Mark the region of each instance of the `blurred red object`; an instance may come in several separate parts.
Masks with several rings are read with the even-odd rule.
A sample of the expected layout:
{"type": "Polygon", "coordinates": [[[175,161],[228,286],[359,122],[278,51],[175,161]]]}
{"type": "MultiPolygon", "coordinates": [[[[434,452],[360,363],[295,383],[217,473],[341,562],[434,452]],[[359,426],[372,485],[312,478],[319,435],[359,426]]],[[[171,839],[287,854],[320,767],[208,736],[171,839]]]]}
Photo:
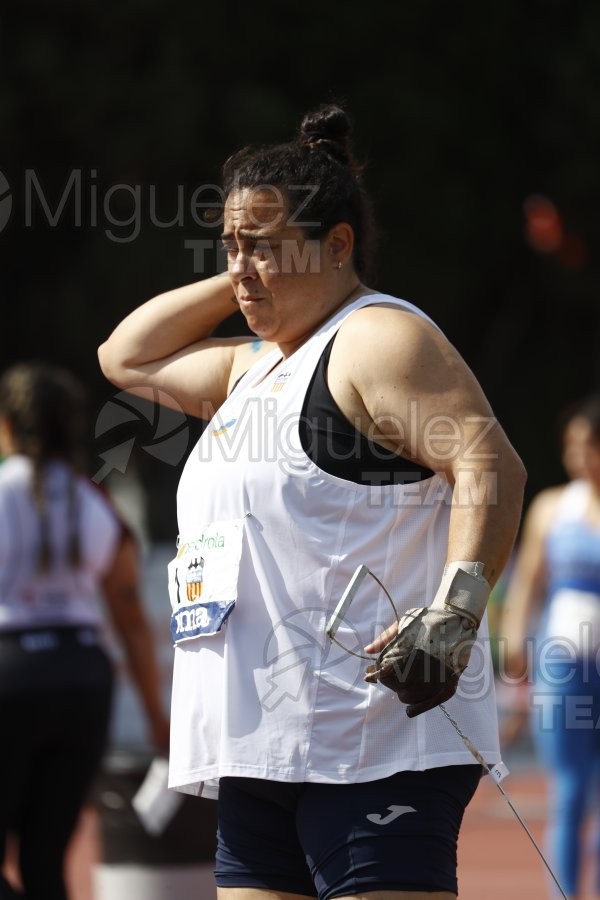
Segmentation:
{"type": "Polygon", "coordinates": [[[528,242],[533,249],[540,253],[554,253],[558,251],[563,241],[564,233],[562,221],[557,208],[551,200],[541,195],[530,195],[524,202],[525,226],[525,235],[528,242]]]}

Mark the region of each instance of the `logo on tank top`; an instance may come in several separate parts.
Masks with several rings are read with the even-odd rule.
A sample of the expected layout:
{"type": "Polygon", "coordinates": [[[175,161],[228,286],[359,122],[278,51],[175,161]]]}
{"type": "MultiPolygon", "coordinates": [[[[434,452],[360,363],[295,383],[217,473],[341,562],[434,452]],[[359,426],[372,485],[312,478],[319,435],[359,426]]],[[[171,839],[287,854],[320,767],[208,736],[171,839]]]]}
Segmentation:
{"type": "Polygon", "coordinates": [[[212,431],[212,436],[218,437],[224,434],[229,429],[237,422],[237,417],[229,421],[219,428],[212,431]]]}
{"type": "Polygon", "coordinates": [[[271,392],[279,392],[283,390],[292,374],[291,372],[284,372],[278,375],[271,388],[271,392]]]}

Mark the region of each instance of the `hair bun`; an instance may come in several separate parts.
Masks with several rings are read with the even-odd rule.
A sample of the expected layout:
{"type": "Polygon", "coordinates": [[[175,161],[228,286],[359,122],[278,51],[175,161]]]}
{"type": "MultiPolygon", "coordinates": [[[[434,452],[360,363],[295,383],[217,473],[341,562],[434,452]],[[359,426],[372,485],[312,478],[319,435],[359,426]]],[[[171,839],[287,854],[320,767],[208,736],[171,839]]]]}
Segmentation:
{"type": "Polygon", "coordinates": [[[350,146],[351,123],[344,110],[335,105],[324,105],[305,116],[301,124],[299,134],[299,140],[312,148],[322,149],[342,163],[353,167],[354,162],[350,146]]]}

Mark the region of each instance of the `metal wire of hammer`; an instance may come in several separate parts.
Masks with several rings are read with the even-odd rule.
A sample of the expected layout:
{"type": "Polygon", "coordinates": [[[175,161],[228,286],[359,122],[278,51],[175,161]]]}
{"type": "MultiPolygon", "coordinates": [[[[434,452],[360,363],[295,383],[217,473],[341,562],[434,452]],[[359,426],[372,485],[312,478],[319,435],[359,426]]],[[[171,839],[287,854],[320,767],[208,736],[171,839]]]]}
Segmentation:
{"type": "Polygon", "coordinates": [[[526,824],[503,787],[497,775],[483,757],[469,738],[463,732],[454,718],[448,712],[443,703],[438,706],[453,727],[467,748],[480,765],[488,772],[520,824],[526,833],[553,880],[563,898],[569,900],[562,887],[540,848],[526,824]]]}
{"type": "MultiPolygon", "coordinates": [[[[465,746],[476,760],[492,778],[513,813],[529,838],[564,900],[568,898],[558,880],[551,867],[526,824],[500,782],[503,775],[509,771],[504,768],[504,772],[496,771],[486,762],[482,755],[473,743],[464,733],[456,721],[448,712],[443,703],[439,704],[439,708],[459,736],[465,746]]],[[[336,632],[361,584],[367,574],[371,575],[381,587],[391,604],[398,620],[398,616],[394,602],[382,582],[366,566],[361,565],[356,570],[341,598],[327,626],[326,632],[329,638],[348,653],[366,659],[370,658],[349,649],[336,640],[336,632]]]]}

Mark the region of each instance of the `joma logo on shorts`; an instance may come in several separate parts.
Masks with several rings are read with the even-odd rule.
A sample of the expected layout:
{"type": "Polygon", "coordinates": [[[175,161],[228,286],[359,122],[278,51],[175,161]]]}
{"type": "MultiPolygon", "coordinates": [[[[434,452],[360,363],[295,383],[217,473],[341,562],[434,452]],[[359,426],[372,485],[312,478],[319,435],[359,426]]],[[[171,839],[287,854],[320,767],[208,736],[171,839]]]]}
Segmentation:
{"type": "Polygon", "coordinates": [[[390,811],[386,817],[376,813],[367,814],[366,818],[373,823],[379,825],[385,825],[389,824],[397,818],[407,813],[416,812],[416,809],[410,806],[391,805],[386,808],[390,811]]]}

